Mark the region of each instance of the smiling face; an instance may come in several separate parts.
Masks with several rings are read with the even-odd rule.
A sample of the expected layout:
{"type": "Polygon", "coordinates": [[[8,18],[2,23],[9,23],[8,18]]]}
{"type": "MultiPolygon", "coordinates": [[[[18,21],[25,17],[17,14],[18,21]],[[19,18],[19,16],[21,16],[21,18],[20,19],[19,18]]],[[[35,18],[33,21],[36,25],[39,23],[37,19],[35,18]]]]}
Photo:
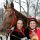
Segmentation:
{"type": "Polygon", "coordinates": [[[22,20],[18,20],[17,23],[17,27],[20,31],[23,26],[23,21],[22,20]]]}
{"type": "Polygon", "coordinates": [[[31,29],[35,29],[36,25],[36,22],[35,21],[31,21],[29,26],[30,26],[31,29]]]}

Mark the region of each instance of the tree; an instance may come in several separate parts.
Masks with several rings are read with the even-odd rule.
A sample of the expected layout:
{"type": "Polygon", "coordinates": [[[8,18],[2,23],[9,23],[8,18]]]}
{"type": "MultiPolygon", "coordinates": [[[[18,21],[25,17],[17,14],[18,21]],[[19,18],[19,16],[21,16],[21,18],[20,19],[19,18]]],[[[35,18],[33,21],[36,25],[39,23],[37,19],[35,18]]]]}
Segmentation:
{"type": "Polygon", "coordinates": [[[27,10],[27,18],[29,14],[29,10],[30,0],[26,0],[27,10]]]}
{"type": "Polygon", "coordinates": [[[31,5],[35,11],[35,19],[38,13],[38,6],[39,8],[38,4],[39,0],[37,0],[36,5],[32,3],[32,5],[31,5]]]}

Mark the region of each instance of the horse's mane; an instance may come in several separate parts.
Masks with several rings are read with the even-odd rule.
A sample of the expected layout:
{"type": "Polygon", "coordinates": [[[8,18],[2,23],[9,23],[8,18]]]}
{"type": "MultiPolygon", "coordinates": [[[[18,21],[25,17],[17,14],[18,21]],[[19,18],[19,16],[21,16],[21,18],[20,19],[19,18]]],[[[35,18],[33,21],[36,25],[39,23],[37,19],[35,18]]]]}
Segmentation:
{"type": "Polygon", "coordinates": [[[15,9],[13,9],[16,15],[19,17],[28,18],[25,16],[20,12],[15,9]]]}

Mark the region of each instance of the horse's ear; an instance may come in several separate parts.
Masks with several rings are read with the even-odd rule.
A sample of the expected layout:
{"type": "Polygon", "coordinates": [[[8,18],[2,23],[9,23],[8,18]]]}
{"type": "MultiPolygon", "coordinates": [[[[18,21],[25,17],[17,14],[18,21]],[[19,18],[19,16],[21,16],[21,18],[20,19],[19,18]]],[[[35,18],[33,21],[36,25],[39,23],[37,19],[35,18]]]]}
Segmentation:
{"type": "Polygon", "coordinates": [[[14,7],[14,5],[12,1],[11,3],[11,7],[15,8],[14,7]]]}
{"type": "Polygon", "coordinates": [[[6,9],[7,8],[4,4],[4,8],[6,9]]]}

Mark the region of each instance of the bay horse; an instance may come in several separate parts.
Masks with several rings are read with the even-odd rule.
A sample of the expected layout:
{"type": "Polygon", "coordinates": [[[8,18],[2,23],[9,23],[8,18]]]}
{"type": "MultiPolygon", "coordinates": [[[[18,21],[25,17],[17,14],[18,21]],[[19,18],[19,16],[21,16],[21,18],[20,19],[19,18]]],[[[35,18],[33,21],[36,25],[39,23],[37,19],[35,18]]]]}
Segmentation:
{"type": "Polygon", "coordinates": [[[5,19],[4,19],[4,21],[3,21],[3,26],[5,30],[6,28],[10,30],[14,25],[16,25],[16,23],[17,21],[20,17],[23,20],[24,23],[24,25],[27,25],[27,17],[22,14],[23,14],[17,11],[14,7],[13,3],[11,3],[11,4],[6,6],[4,4],[5,12],[7,12],[5,13],[6,15],[5,19]],[[7,25],[8,27],[6,27],[7,25]],[[7,13],[7,14],[6,13],[7,13]]]}

